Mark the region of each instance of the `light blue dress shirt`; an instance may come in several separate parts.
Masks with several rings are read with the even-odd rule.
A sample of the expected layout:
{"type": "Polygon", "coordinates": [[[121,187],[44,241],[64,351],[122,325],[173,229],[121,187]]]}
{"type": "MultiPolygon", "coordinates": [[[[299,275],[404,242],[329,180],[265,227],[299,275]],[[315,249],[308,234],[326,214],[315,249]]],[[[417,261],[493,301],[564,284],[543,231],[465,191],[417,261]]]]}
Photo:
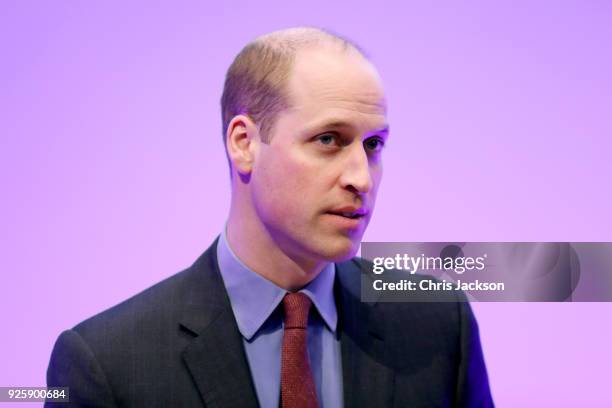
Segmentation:
{"type": "MultiPolygon", "coordinates": [[[[287,291],[247,268],[231,250],[224,231],[219,240],[217,248],[217,255],[220,270],[236,321],[241,334],[258,400],[261,408],[279,408],[280,397],[281,354],[283,333],[282,300],[287,291]]],[[[312,300],[316,313],[311,312],[308,328],[308,352],[320,406],[327,408],[339,408],[343,406],[342,366],[340,344],[336,331],[337,325],[337,311],[334,299],[335,264],[330,263],[316,278],[300,291],[305,294],[312,300]]]]}

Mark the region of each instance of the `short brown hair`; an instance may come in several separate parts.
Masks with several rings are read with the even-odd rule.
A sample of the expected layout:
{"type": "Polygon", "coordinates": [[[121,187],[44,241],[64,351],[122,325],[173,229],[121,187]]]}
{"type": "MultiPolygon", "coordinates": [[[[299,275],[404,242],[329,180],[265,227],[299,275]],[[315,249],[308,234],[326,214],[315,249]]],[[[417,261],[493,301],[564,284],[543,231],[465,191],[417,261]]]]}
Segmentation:
{"type": "Polygon", "coordinates": [[[226,135],[230,121],[235,115],[246,114],[258,125],[262,139],[267,144],[270,140],[272,131],[277,115],[283,110],[289,108],[289,103],[286,93],[287,83],[297,51],[306,47],[318,45],[324,42],[338,44],[344,49],[353,48],[365,57],[363,51],[354,43],[344,38],[325,30],[317,28],[303,27],[278,31],[259,37],[244,47],[236,57],[227,71],[223,93],[221,99],[223,142],[226,143],[226,135]]]}

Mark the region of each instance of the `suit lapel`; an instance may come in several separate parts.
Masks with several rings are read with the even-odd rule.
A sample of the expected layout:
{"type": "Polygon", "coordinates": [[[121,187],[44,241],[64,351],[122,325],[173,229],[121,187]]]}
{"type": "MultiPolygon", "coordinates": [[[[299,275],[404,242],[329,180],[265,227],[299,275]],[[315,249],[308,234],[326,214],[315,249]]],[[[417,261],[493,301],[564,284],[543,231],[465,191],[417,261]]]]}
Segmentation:
{"type": "Polygon", "coordinates": [[[182,357],[206,406],[210,408],[237,407],[257,407],[258,403],[240,334],[235,321],[229,300],[218,269],[215,243],[198,259],[191,269],[192,290],[185,300],[186,306],[180,319],[180,329],[195,339],[183,350],[182,357]]]}
{"type": "Polygon", "coordinates": [[[258,404],[247,361],[245,357],[241,338],[239,332],[232,326],[234,317],[229,310],[221,313],[186,349],[183,354],[183,358],[192,376],[207,407],[257,407],[258,404]]]}
{"type": "Polygon", "coordinates": [[[350,261],[338,265],[335,293],[339,314],[339,322],[338,329],[340,337],[342,361],[344,405],[348,407],[365,407],[392,406],[394,374],[386,362],[383,323],[383,317],[374,304],[365,303],[360,301],[361,280],[360,282],[361,270],[355,262],[350,261]]]}

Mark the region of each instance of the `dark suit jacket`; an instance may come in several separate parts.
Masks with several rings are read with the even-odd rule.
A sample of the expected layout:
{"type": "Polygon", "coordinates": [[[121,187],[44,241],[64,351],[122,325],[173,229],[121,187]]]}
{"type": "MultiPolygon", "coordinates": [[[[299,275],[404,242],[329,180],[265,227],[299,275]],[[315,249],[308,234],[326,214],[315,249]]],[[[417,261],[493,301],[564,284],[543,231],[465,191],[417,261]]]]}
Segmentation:
{"type": "MultiPolygon", "coordinates": [[[[241,338],[218,267],[215,242],[191,267],[161,282],[126,301],[81,323],[60,335],[53,350],[47,374],[48,386],[69,386],[71,406],[114,407],[257,407],[258,403],[241,338]]],[[[339,319],[338,330],[341,346],[344,402],[346,407],[493,407],[475,319],[468,303],[364,303],[360,301],[360,260],[356,259],[338,264],[335,289],[339,319]]]]}

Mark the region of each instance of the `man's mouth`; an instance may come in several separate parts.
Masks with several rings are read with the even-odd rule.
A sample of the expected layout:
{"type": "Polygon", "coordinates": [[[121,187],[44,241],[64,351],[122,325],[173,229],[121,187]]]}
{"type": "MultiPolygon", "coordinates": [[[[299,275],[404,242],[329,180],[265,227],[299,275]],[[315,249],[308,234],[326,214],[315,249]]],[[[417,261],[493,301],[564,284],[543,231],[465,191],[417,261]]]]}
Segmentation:
{"type": "Polygon", "coordinates": [[[330,212],[330,214],[337,215],[347,218],[354,219],[360,218],[364,216],[363,214],[351,213],[338,213],[330,212]]]}
{"type": "Polygon", "coordinates": [[[367,211],[364,209],[346,209],[342,209],[334,210],[326,212],[329,214],[335,215],[350,219],[357,219],[365,217],[367,215],[367,211]]]}

